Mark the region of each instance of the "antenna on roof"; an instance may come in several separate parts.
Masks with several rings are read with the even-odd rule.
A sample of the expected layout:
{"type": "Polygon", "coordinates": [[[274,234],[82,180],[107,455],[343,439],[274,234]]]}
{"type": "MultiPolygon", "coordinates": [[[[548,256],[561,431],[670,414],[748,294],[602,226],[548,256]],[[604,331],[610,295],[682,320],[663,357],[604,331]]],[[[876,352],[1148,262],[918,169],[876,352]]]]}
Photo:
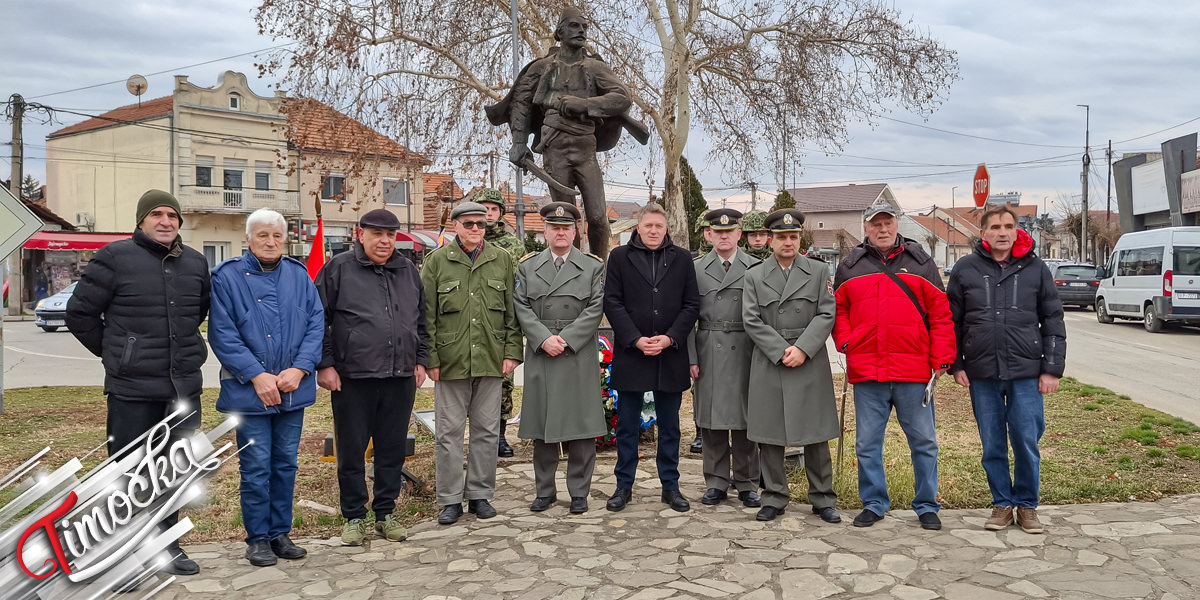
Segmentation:
{"type": "Polygon", "coordinates": [[[140,107],[140,102],[141,96],[145,93],[148,88],[148,83],[145,77],[138,74],[133,74],[126,82],[126,87],[127,91],[138,98],[138,104],[140,107]]]}

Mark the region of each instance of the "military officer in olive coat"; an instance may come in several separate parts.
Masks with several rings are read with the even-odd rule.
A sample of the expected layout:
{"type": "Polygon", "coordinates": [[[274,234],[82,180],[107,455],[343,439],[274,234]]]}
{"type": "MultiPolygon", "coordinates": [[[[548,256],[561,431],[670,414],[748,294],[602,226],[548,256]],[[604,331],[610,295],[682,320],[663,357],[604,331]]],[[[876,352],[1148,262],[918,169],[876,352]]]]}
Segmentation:
{"type": "Polygon", "coordinates": [[[703,471],[707,490],[700,502],[707,505],[715,505],[726,499],[729,487],[736,488],[740,500],[747,507],[760,507],[758,491],[759,471],[757,445],[746,438],[747,391],[749,384],[752,345],[744,329],[742,319],[742,298],[743,276],[747,268],[761,262],[738,249],[740,212],[729,207],[708,211],[704,218],[708,225],[704,234],[714,249],[694,262],[699,292],[701,297],[698,327],[688,338],[696,422],[703,438],[703,471]]]}
{"type": "Polygon", "coordinates": [[[834,324],[835,299],[828,281],[828,268],[824,262],[798,254],[804,214],[794,209],[782,209],[772,212],[764,223],[771,237],[772,256],[747,271],[744,277],[743,320],[746,331],[756,347],[751,360],[747,425],[747,438],[759,443],[763,493],[757,520],[770,521],[783,512],[790,499],[784,463],[785,446],[804,446],[804,467],[809,481],[809,498],[813,511],[827,522],[836,523],[842,520],[835,508],[836,496],[832,488],[832,463],[827,440],[838,437],[839,429],[830,365],[825,345],[834,324]]]}
{"type": "Polygon", "coordinates": [[[530,508],[534,513],[546,510],[557,500],[555,478],[560,456],[560,444],[565,447],[568,458],[566,483],[571,500],[569,512],[580,515],[588,510],[587,500],[596,459],[595,438],[607,432],[600,396],[600,367],[597,346],[597,332],[603,313],[603,263],[599,258],[574,248],[580,214],[573,204],[552,201],[539,211],[545,222],[544,236],[549,247],[539,253],[530,253],[521,259],[514,298],[515,311],[526,338],[524,388],[519,437],[533,440],[533,456],[536,497],[530,508]]]}

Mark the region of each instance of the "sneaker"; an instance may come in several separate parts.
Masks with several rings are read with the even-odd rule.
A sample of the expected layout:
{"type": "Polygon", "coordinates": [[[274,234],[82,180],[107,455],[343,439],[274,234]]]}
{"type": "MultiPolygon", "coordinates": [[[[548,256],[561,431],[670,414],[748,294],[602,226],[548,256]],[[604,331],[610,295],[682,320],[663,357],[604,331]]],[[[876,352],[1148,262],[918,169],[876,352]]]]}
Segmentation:
{"type": "Polygon", "coordinates": [[[375,526],[376,531],[390,541],[398,542],[406,539],[407,535],[407,530],[393,514],[389,514],[383,522],[376,521],[375,526]]]}
{"type": "Polygon", "coordinates": [[[1001,530],[1013,523],[1013,507],[1005,506],[994,506],[991,515],[984,525],[985,529],[990,530],[1001,530]]]}
{"type": "Polygon", "coordinates": [[[365,535],[366,525],[364,520],[360,518],[358,519],[352,519],[344,524],[341,539],[342,544],[348,546],[358,546],[362,545],[365,535]]]}
{"type": "Polygon", "coordinates": [[[933,512],[928,512],[919,515],[919,520],[923,529],[930,530],[939,530],[942,528],[942,524],[937,514],[933,512]]]}
{"type": "Polygon", "coordinates": [[[1038,518],[1037,509],[1033,508],[1018,507],[1016,510],[1016,522],[1025,533],[1034,534],[1042,534],[1044,531],[1044,527],[1038,518]]]}

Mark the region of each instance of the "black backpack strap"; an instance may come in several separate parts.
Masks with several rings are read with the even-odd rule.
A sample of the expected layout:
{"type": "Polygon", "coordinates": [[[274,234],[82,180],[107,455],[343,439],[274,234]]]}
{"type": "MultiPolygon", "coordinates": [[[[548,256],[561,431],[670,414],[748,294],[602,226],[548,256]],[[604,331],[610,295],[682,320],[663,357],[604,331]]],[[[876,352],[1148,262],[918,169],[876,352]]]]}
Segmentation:
{"type": "Polygon", "coordinates": [[[929,318],[927,313],[910,287],[882,261],[879,257],[868,250],[867,255],[875,261],[880,267],[883,273],[896,283],[907,296],[920,314],[927,332],[931,329],[929,318]]]}

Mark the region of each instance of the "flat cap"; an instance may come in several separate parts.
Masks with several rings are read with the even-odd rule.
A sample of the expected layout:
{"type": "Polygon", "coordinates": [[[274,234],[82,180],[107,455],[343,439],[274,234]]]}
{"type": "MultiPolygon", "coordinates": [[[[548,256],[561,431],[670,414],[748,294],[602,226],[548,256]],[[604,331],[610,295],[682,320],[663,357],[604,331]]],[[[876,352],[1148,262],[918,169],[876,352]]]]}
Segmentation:
{"type": "Polygon", "coordinates": [[[805,215],[800,211],[796,209],[780,209],[770,213],[766,218],[764,224],[764,228],[772,232],[779,232],[800,231],[805,220],[805,215]]]}
{"type": "Polygon", "coordinates": [[[709,224],[710,228],[716,231],[727,231],[737,228],[740,220],[743,215],[740,211],[730,208],[720,208],[709,211],[705,214],[704,218],[709,224]]]}
{"type": "Polygon", "coordinates": [[[390,230],[399,230],[401,227],[401,223],[395,214],[384,208],[377,208],[366,213],[360,218],[359,227],[364,228],[372,228],[390,230]]]}
{"type": "Polygon", "coordinates": [[[558,224],[573,224],[581,218],[580,212],[576,206],[572,204],[564,202],[551,202],[541,208],[538,212],[547,223],[558,224]]]}
{"type": "Polygon", "coordinates": [[[453,209],[451,213],[451,218],[456,220],[462,216],[469,216],[473,215],[482,216],[486,216],[488,210],[483,205],[476,202],[467,201],[460,204],[453,209]]]}
{"type": "Polygon", "coordinates": [[[898,216],[897,210],[887,201],[880,199],[869,206],[863,213],[863,220],[868,221],[879,214],[889,214],[894,217],[898,216]]]}

